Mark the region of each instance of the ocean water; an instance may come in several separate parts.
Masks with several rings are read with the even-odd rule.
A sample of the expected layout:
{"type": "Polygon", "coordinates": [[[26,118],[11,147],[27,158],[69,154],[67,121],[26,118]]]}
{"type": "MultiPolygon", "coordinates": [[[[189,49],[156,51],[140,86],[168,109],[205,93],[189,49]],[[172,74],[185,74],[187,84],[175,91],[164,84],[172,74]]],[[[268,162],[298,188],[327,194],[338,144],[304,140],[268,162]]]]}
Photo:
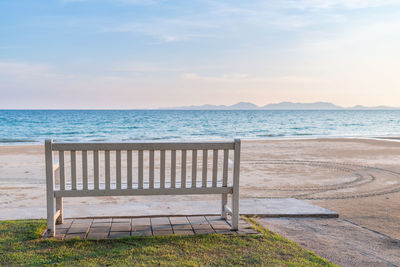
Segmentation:
{"type": "Polygon", "coordinates": [[[240,138],[247,139],[293,138],[316,137],[359,137],[400,136],[400,110],[353,111],[339,110],[326,111],[308,110],[303,111],[285,110],[280,111],[258,110],[220,110],[216,111],[208,110],[187,111],[159,110],[0,110],[0,144],[12,144],[43,143],[45,139],[52,138],[56,141],[63,142],[90,141],[129,142],[141,140],[210,140],[240,138]]]}

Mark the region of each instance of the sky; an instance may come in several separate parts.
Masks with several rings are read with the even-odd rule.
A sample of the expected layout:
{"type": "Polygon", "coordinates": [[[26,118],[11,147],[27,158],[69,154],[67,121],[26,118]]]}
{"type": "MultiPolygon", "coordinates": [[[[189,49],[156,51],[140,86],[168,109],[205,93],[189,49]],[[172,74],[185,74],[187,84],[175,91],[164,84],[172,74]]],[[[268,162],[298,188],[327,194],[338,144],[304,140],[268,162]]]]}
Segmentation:
{"type": "Polygon", "coordinates": [[[261,1],[223,0],[219,1],[203,0],[181,1],[149,0],[0,0],[0,109],[135,109],[210,104],[230,105],[244,100],[260,105],[285,101],[300,102],[326,101],[345,106],[361,105],[372,106],[381,105],[400,106],[400,0],[271,0],[261,1]]]}

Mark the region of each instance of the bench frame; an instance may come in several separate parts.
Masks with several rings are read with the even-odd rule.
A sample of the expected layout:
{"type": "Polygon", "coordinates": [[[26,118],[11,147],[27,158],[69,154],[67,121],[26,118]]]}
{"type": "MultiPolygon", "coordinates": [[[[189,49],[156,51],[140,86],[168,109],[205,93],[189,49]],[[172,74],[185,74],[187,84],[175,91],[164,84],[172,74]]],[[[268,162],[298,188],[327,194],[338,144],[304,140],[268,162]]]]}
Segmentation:
{"type": "Polygon", "coordinates": [[[55,236],[56,232],[55,225],[63,223],[63,197],[121,196],[160,195],[183,195],[206,194],[221,194],[221,218],[227,219],[227,214],[231,215],[231,222],[232,230],[238,230],[239,210],[239,183],[241,140],[236,138],[233,142],[202,142],[190,143],[186,142],[144,143],[53,143],[53,140],[45,140],[46,183],[47,199],[47,224],[49,236],[55,236]],[[137,189],[132,187],[132,172],[128,173],[127,188],[121,188],[121,151],[127,151],[127,168],[132,170],[132,151],[138,151],[139,163],[141,159],[142,165],[138,165],[139,177],[141,171],[141,185],[139,180],[137,189]],[[175,179],[176,157],[176,150],[182,150],[182,166],[182,170],[186,176],[186,150],[193,150],[192,164],[196,164],[196,171],[192,166],[192,187],[186,187],[186,177],[178,188],[175,179]],[[159,167],[164,169],[164,180],[160,188],[154,187],[154,151],[160,151],[160,161],[164,160],[159,167]],[[94,188],[88,189],[87,164],[87,151],[93,151],[94,165],[94,175],[95,183],[94,188]],[[105,188],[99,188],[99,162],[98,151],[105,151],[105,165],[106,177],[105,188]],[[76,185],[76,151],[82,151],[83,180],[82,187],[78,189],[76,185]],[[65,185],[64,158],[64,152],[71,152],[71,188],[67,189],[65,185]],[[117,176],[116,188],[110,188],[110,151],[116,151],[116,162],[117,176]],[[149,151],[150,164],[149,179],[149,188],[143,187],[143,151],[149,151]],[[171,177],[174,176],[170,183],[170,187],[166,187],[165,176],[165,150],[171,150],[171,177]],[[223,171],[223,181],[220,187],[217,183],[218,150],[224,150],[223,171]],[[208,149],[213,151],[212,187],[207,187],[207,161],[208,149]],[[203,150],[203,159],[202,178],[202,186],[198,188],[197,173],[197,150],[203,150]],[[232,186],[227,185],[229,149],[234,151],[232,186]],[[54,177],[57,170],[60,175],[60,186],[56,189],[54,177]],[[59,151],[59,163],[54,163],[53,155],[55,151],[59,151]],[[228,206],[228,194],[232,195],[232,210],[228,206]]]}

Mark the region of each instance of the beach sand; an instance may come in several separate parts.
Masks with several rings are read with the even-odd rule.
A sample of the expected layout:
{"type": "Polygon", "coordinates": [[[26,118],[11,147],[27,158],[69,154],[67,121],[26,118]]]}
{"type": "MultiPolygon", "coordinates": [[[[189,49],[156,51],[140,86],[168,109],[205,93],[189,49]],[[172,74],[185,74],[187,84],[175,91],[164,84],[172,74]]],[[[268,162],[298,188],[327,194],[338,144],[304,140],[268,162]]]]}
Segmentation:
{"type": "MultiPolygon", "coordinates": [[[[338,212],[340,217],[360,225],[388,235],[393,238],[400,239],[400,142],[386,140],[327,138],[323,139],[249,141],[242,141],[241,184],[241,198],[255,197],[260,198],[281,198],[294,197],[338,212]]],[[[46,215],[44,161],[43,145],[27,145],[25,146],[0,146],[0,220],[23,218],[40,218],[46,215]]],[[[104,215],[108,208],[121,215],[127,215],[121,205],[144,205],[149,202],[186,201],[205,198],[219,199],[219,196],[157,196],[153,197],[110,197],[65,199],[66,216],[68,207],[82,209],[82,217],[94,214],[104,215]]]]}

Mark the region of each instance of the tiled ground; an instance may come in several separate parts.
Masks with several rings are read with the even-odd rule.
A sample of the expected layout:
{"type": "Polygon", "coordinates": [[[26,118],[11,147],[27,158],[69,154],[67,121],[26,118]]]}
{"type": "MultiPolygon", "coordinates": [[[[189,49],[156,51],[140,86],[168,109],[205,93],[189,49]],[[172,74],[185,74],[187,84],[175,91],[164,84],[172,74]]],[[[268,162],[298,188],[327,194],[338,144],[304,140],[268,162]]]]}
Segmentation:
{"type": "Polygon", "coordinates": [[[231,227],[229,223],[218,216],[186,216],[184,217],[157,217],[151,218],[147,217],[139,218],[115,218],[93,219],[65,219],[63,224],[56,225],[56,238],[61,239],[68,239],[76,237],[91,239],[97,239],[116,238],[128,236],[143,236],[180,235],[213,234],[211,233],[224,234],[258,234],[258,232],[252,229],[248,223],[241,219],[239,223],[239,231],[231,231],[231,227]]]}

